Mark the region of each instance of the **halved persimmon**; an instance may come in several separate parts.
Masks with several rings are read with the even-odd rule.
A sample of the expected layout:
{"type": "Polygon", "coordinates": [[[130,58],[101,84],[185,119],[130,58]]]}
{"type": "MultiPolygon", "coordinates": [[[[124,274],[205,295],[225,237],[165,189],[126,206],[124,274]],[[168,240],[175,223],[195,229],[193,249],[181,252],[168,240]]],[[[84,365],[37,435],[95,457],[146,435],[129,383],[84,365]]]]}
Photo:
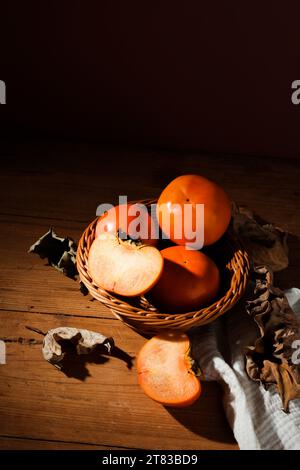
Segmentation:
{"type": "Polygon", "coordinates": [[[158,280],[163,270],[163,258],[158,249],[128,240],[122,240],[117,236],[107,233],[102,233],[94,240],[90,249],[88,261],[88,266],[90,274],[94,282],[99,286],[110,292],[124,296],[132,297],[144,294],[153,287],[158,280]]]}
{"type": "Polygon", "coordinates": [[[190,355],[190,342],[188,336],[183,333],[171,332],[158,335],[147,341],[140,351],[137,360],[138,382],[145,394],[154,400],[166,406],[179,407],[183,407],[191,405],[197,400],[201,393],[201,386],[200,381],[194,372],[194,362],[190,355]]]}

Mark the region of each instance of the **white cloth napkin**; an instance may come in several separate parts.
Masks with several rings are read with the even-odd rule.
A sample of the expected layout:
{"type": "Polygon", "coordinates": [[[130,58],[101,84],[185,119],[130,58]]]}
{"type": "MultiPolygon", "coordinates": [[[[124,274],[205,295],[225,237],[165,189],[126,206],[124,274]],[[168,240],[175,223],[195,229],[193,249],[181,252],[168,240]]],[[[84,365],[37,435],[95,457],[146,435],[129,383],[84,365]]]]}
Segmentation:
{"type": "MultiPolygon", "coordinates": [[[[290,403],[290,413],[286,414],[282,410],[281,400],[273,385],[267,392],[263,386],[249,379],[245,370],[245,364],[244,347],[253,344],[255,339],[258,335],[258,329],[254,322],[248,315],[243,307],[239,306],[224,317],[200,329],[199,337],[197,333],[196,355],[199,359],[201,369],[204,374],[206,380],[216,380],[222,384],[224,391],[224,407],[227,418],[241,450],[267,450],[271,449],[300,450],[300,399],[295,400],[290,403]]],[[[285,292],[290,305],[300,319],[300,289],[294,288],[285,292]]]]}

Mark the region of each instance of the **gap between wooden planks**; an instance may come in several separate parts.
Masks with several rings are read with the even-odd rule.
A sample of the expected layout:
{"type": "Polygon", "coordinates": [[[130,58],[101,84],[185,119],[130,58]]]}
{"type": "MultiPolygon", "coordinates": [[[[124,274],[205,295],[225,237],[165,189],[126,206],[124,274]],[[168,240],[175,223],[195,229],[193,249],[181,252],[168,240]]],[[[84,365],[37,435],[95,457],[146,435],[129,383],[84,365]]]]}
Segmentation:
{"type": "MultiPolygon", "coordinates": [[[[92,300],[90,296],[84,296],[80,293],[78,282],[68,279],[47,264],[46,260],[42,260],[36,255],[27,253],[29,246],[49,229],[49,221],[44,219],[40,220],[33,218],[0,216],[0,257],[2,265],[0,272],[0,309],[50,313],[105,318],[113,318],[113,313],[97,301],[92,300]]],[[[289,237],[290,255],[290,265],[285,271],[276,274],[275,281],[282,289],[300,285],[300,238],[294,237],[289,237]]],[[[83,224],[55,221],[55,229],[60,236],[68,235],[78,240],[84,228],[83,224]]]]}
{"type": "Polygon", "coordinates": [[[13,451],[17,449],[18,450],[82,450],[121,450],[128,449],[127,447],[123,447],[105,446],[80,443],[72,442],[65,442],[54,440],[46,440],[27,438],[22,438],[6,436],[0,436],[0,450],[9,450],[13,451]]]}
{"type": "MultiPolygon", "coordinates": [[[[45,266],[45,261],[34,255],[28,255],[27,250],[31,243],[49,228],[47,221],[33,220],[31,224],[26,217],[26,224],[22,220],[2,222],[1,236],[4,242],[0,246],[0,253],[7,269],[1,271],[1,289],[0,336],[8,340],[8,365],[0,369],[2,397],[0,435],[43,440],[36,445],[48,447],[47,439],[69,441],[79,445],[83,442],[98,445],[149,448],[236,448],[231,432],[225,420],[221,404],[221,393],[216,384],[206,385],[200,408],[180,412],[177,418],[144,396],[137,385],[135,369],[128,371],[125,364],[113,358],[106,364],[88,365],[88,369],[92,375],[83,382],[63,376],[41,358],[41,344],[31,345],[29,340],[41,341],[39,337],[25,328],[26,324],[44,330],[62,325],[76,326],[93,329],[113,336],[120,347],[130,354],[136,355],[145,340],[114,318],[109,310],[79,293],[78,283],[66,278],[52,268],[45,266]],[[85,396],[89,397],[88,410],[85,396]],[[95,378],[101,376],[100,384],[95,378]],[[65,416],[67,409],[70,416],[65,416]],[[6,375],[11,370],[11,376],[6,375]],[[210,426],[215,421],[215,427],[210,426]]],[[[73,228],[68,224],[58,225],[58,232],[68,233],[76,238],[81,229],[73,228]]],[[[16,446],[24,447],[24,442],[15,441],[16,446]]]]}
{"type": "MultiPolygon", "coordinates": [[[[45,330],[64,324],[92,329],[114,336],[118,346],[135,356],[145,340],[113,318],[109,310],[79,293],[77,283],[61,276],[36,256],[26,254],[30,245],[53,225],[59,235],[70,235],[77,240],[88,222],[93,219],[97,205],[102,202],[115,202],[117,194],[127,194],[132,199],[157,196],[162,188],[175,176],[184,173],[199,173],[214,179],[227,189],[233,199],[254,209],[263,217],[300,235],[300,209],[298,185],[299,162],[255,157],[250,159],[239,157],[197,155],[110,148],[83,144],[70,144],[59,142],[18,144],[2,155],[2,170],[0,176],[0,191],[2,195],[0,222],[0,256],[2,267],[0,274],[0,336],[8,337],[8,364],[0,369],[0,391],[2,400],[0,406],[0,445],[5,448],[24,448],[34,442],[38,448],[61,448],[58,446],[108,446],[186,449],[237,448],[223,414],[221,403],[221,392],[216,384],[204,384],[204,395],[193,408],[172,413],[147,399],[137,387],[135,368],[129,371],[124,363],[114,358],[103,364],[87,364],[89,375],[84,382],[71,377],[67,378],[46,363],[41,357],[40,344],[31,344],[30,340],[38,337],[24,328],[26,324],[45,330]]],[[[300,285],[299,262],[299,244],[294,242],[291,265],[287,271],[279,274],[280,286],[285,287],[300,285]]]]}
{"type": "MultiPolygon", "coordinates": [[[[145,340],[117,320],[110,320],[67,316],[62,319],[51,314],[44,314],[6,311],[0,311],[0,338],[7,340],[7,364],[1,368],[0,396],[0,435],[14,437],[36,439],[105,446],[154,449],[233,449],[237,448],[222,412],[221,391],[216,384],[204,384],[203,398],[193,406],[184,410],[168,410],[147,398],[137,385],[137,374],[134,364],[130,371],[124,361],[114,357],[109,358],[106,362],[81,364],[83,380],[72,376],[68,377],[46,362],[41,355],[41,336],[25,328],[29,326],[43,331],[63,325],[86,328],[114,337],[117,346],[132,356],[136,355],[145,340]]],[[[76,364],[76,375],[79,369],[76,364]]]]}
{"type": "Polygon", "coordinates": [[[102,146],[84,143],[52,142],[25,142],[15,143],[6,150],[0,148],[1,163],[0,190],[4,203],[0,209],[3,214],[19,215],[41,218],[56,219],[86,223],[93,218],[98,205],[103,202],[116,202],[118,195],[127,194],[130,199],[157,197],[164,186],[176,176],[189,173],[199,173],[218,182],[229,194],[232,200],[248,205],[262,217],[300,235],[300,227],[299,212],[300,208],[299,181],[300,160],[274,159],[266,156],[256,157],[221,155],[202,155],[189,152],[176,152],[102,146]]]}

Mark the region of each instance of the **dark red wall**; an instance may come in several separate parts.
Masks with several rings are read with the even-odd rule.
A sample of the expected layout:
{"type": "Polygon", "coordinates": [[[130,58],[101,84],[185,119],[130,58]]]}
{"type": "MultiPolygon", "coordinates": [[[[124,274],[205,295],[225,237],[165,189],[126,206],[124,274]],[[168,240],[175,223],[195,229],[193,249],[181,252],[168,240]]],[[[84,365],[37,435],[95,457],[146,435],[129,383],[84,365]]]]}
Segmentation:
{"type": "Polygon", "coordinates": [[[44,1],[8,2],[5,12],[1,14],[1,58],[0,78],[7,83],[7,104],[1,110],[2,130],[5,120],[17,128],[33,129],[68,136],[76,136],[161,146],[191,148],[214,152],[300,156],[300,106],[294,106],[291,101],[291,82],[300,78],[300,2],[265,1],[255,2],[227,1],[120,1],[44,1]]]}

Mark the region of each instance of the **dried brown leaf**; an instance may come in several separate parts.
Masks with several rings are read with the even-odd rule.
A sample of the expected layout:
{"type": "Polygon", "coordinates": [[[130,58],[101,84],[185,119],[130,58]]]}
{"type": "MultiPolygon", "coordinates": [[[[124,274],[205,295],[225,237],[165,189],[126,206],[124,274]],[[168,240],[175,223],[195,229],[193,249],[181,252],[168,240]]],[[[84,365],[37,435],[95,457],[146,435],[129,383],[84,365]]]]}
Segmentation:
{"type": "Polygon", "coordinates": [[[43,259],[47,258],[49,264],[68,277],[75,279],[78,273],[76,266],[76,254],[77,246],[73,239],[66,237],[61,237],[57,236],[52,227],[48,231],[36,241],[29,249],[28,253],[36,253],[43,259]]]}
{"type": "Polygon", "coordinates": [[[259,266],[254,269],[256,276],[255,298],[247,303],[247,311],[257,324],[260,332],[260,336],[256,341],[254,345],[247,348],[246,353],[246,369],[248,374],[251,379],[262,383],[267,387],[272,384],[276,384],[279,393],[282,399],[283,407],[284,411],[288,411],[289,401],[300,397],[300,366],[293,363],[292,358],[295,351],[293,343],[300,338],[300,323],[295,314],[289,305],[283,291],[273,286],[273,275],[269,268],[265,266],[259,266]]]}
{"type": "Polygon", "coordinates": [[[288,413],[289,402],[294,399],[300,398],[300,386],[296,379],[296,374],[292,371],[290,366],[287,364],[276,364],[272,363],[271,365],[272,369],[278,388],[279,393],[281,397],[283,405],[283,410],[288,413]]]}
{"type": "Polygon", "coordinates": [[[233,204],[233,227],[241,239],[246,249],[251,256],[254,265],[269,265],[274,272],[282,270],[287,267],[289,262],[288,257],[287,233],[279,228],[262,220],[247,207],[233,204]]]}
{"type": "Polygon", "coordinates": [[[73,347],[78,355],[88,354],[100,347],[104,347],[107,353],[110,353],[114,345],[113,339],[105,336],[99,333],[87,330],[68,327],[60,327],[48,331],[44,339],[42,352],[45,359],[52,364],[57,365],[63,361],[66,353],[65,349],[66,343],[73,347]]]}

